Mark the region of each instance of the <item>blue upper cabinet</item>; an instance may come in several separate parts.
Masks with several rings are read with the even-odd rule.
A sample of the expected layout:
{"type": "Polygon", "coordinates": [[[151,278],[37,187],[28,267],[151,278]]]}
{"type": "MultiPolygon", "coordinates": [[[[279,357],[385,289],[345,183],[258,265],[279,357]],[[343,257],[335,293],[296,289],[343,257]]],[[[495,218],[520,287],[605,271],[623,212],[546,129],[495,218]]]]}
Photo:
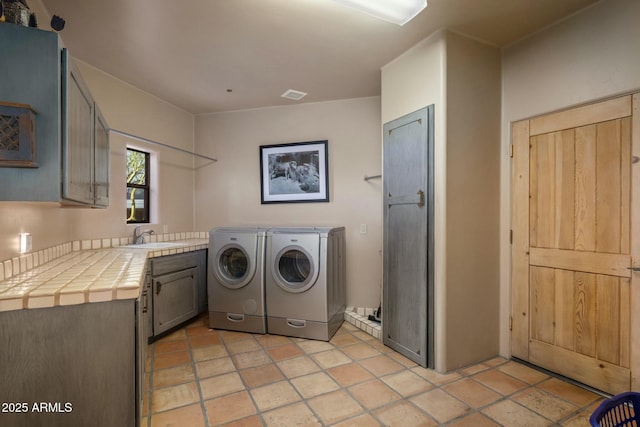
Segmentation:
{"type": "Polygon", "coordinates": [[[108,205],[108,161],[109,155],[108,128],[80,74],[73,64],[56,33],[12,24],[0,24],[0,47],[2,54],[2,65],[0,69],[0,102],[23,104],[29,105],[35,113],[35,168],[4,167],[0,157],[0,201],[47,201],[68,204],[103,207],[108,205]]]}

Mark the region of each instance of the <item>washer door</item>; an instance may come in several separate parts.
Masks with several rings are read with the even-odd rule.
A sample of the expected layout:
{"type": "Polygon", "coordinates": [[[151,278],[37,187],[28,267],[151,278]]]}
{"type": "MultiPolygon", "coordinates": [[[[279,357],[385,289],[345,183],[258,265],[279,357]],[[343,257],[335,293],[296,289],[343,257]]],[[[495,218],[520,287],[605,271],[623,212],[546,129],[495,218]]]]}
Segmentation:
{"type": "Polygon", "coordinates": [[[278,286],[287,292],[296,293],[304,292],[314,285],[318,276],[318,269],[312,256],[300,246],[290,246],[282,249],[277,255],[274,261],[273,272],[274,279],[278,286]]]}
{"type": "Polygon", "coordinates": [[[222,247],[216,255],[214,269],[215,274],[220,284],[229,289],[238,289],[248,284],[251,280],[255,272],[255,266],[251,258],[244,248],[235,244],[229,244],[222,247]]]}

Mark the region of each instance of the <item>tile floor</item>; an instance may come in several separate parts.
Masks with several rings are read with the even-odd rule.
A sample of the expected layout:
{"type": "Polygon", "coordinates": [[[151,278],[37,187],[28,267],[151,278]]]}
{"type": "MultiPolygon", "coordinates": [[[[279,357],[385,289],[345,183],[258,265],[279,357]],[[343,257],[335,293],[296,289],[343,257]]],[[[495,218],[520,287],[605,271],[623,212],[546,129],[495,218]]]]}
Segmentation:
{"type": "Polygon", "coordinates": [[[444,375],[421,367],[385,346],[368,334],[345,322],[330,342],[316,341],[272,335],[260,335],[209,329],[205,315],[151,345],[147,365],[148,372],[142,423],[143,427],[177,426],[184,427],[241,426],[456,426],[589,426],[588,418],[603,397],[518,363],[499,357],[444,375]]]}

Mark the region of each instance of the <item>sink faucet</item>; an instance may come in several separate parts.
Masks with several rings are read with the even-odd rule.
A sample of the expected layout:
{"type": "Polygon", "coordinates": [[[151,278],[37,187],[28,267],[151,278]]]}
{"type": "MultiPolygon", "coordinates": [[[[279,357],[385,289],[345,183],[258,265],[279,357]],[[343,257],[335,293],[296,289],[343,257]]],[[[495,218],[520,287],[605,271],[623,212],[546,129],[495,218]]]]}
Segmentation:
{"type": "Polygon", "coordinates": [[[144,243],[144,235],[149,234],[147,235],[151,235],[155,234],[154,230],[150,229],[142,231],[140,230],[140,226],[135,226],[133,236],[134,240],[134,244],[140,244],[144,243]]]}

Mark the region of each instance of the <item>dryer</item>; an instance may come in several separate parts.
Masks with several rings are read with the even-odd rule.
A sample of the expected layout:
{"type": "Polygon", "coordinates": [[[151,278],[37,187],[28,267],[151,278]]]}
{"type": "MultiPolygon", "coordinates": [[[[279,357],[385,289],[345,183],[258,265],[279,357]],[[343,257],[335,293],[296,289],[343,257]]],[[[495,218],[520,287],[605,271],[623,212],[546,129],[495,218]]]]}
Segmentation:
{"type": "Polygon", "coordinates": [[[346,304],[346,294],[345,271],[346,267],[345,248],[345,227],[308,227],[303,228],[271,228],[266,235],[266,265],[265,284],[268,333],[329,341],[342,323],[346,304]]]}
{"type": "Polygon", "coordinates": [[[227,227],[210,230],[208,264],[208,292],[209,324],[211,328],[223,329],[254,333],[266,333],[266,327],[264,273],[265,237],[266,229],[255,227],[227,227]]]}

